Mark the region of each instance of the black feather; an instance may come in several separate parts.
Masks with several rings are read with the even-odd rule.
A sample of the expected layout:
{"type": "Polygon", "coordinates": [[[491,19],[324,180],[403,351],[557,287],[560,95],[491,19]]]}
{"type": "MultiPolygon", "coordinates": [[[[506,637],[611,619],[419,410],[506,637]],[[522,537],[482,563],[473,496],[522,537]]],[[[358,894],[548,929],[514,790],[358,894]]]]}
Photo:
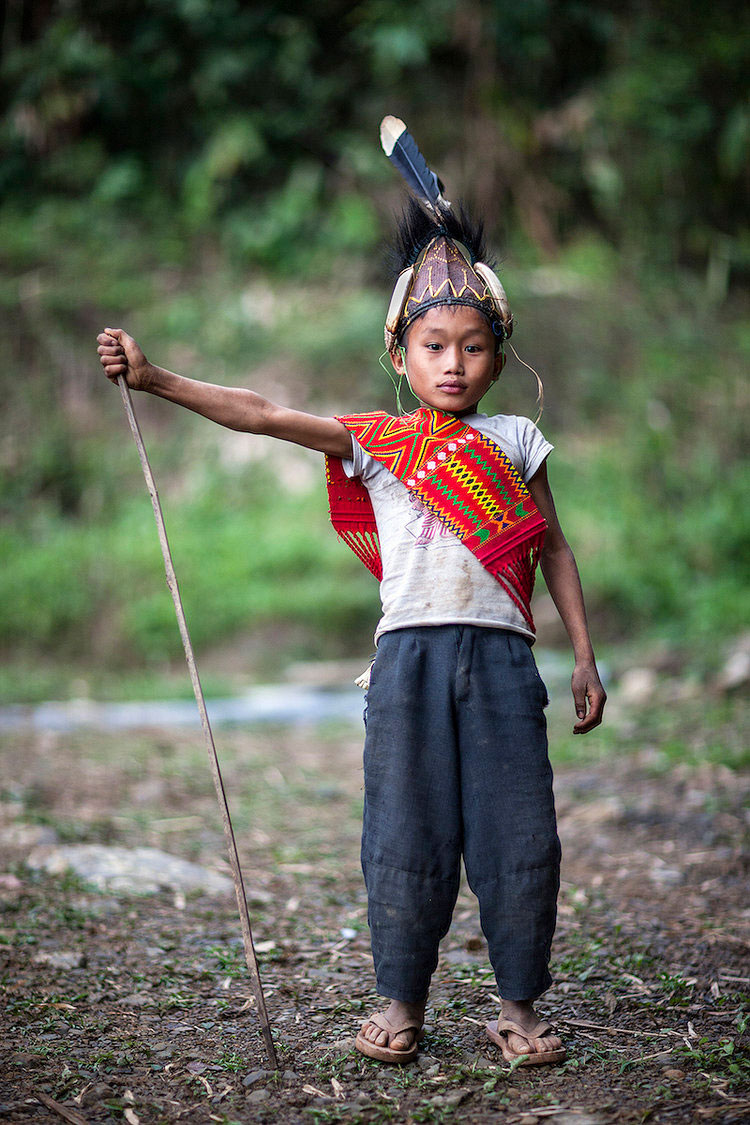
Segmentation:
{"type": "Polygon", "coordinates": [[[472,266],[477,261],[484,262],[492,268],[493,263],[488,261],[483,222],[474,222],[461,205],[454,207],[437,207],[434,213],[428,213],[416,199],[410,197],[398,221],[396,231],[389,249],[388,259],[392,271],[395,275],[415,262],[421,252],[439,233],[465,245],[469,253],[472,266]]]}
{"type": "Polygon", "coordinates": [[[440,203],[442,186],[437,176],[428,166],[414,139],[405,128],[398,138],[389,154],[389,158],[411,189],[419,197],[436,206],[440,203]]]}

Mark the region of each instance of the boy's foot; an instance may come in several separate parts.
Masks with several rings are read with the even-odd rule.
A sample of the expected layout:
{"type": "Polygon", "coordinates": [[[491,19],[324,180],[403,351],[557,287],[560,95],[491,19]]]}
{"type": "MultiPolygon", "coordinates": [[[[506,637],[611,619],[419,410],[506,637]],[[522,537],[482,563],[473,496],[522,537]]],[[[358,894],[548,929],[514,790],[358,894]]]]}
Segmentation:
{"type": "Polygon", "coordinates": [[[412,1061],[418,1053],[418,1043],[422,1036],[422,1027],[424,1019],[424,1006],[392,1001],[389,1008],[383,1012],[374,1014],[364,1022],[356,1039],[356,1048],[364,1055],[388,1063],[406,1063],[412,1061]]]}
{"type": "Polygon", "coordinates": [[[551,1033],[555,1030],[551,1024],[538,1018],[531,1003],[505,1001],[499,1019],[486,1025],[487,1035],[500,1049],[506,1062],[514,1062],[519,1060],[518,1065],[525,1066],[550,1064],[562,1062],[567,1056],[560,1037],[551,1033]]]}

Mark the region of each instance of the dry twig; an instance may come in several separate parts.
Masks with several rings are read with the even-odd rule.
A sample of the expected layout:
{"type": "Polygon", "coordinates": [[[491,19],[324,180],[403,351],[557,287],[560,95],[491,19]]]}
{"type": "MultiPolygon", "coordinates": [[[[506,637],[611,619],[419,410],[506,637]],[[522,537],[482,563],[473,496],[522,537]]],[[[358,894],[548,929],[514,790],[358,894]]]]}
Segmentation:
{"type": "Polygon", "coordinates": [[[607,1025],[600,1025],[589,1021],[572,1019],[564,1017],[560,1017],[559,1022],[568,1025],[588,1028],[607,1032],[611,1034],[625,1034],[634,1036],[665,1037],[674,1036],[681,1037],[681,1033],[672,1030],[659,1032],[649,1031],[643,1031],[614,1027],[607,1025]]]}
{"type": "Polygon", "coordinates": [[[72,1125],[89,1125],[87,1119],[77,1112],[72,1110],[51,1098],[45,1093],[41,1092],[37,1092],[32,1096],[42,1104],[72,1125]]]}

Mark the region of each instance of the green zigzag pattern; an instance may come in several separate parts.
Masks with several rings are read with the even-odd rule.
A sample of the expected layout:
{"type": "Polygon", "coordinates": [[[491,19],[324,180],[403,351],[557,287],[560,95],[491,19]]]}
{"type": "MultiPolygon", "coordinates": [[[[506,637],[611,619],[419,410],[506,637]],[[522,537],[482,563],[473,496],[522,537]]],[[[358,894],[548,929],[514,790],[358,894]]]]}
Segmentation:
{"type": "Polygon", "coordinates": [[[467,450],[468,455],[486,472],[506,500],[509,507],[514,503],[514,499],[508,492],[501,479],[481,457],[478,450],[469,446],[467,450]]]}
{"type": "MultiPolygon", "coordinates": [[[[447,482],[444,484],[431,478],[436,490],[446,497],[448,501],[453,503],[454,507],[462,511],[478,527],[482,526],[481,518],[453,491],[447,482]]],[[[426,498],[422,497],[423,501],[426,498]]]]}
{"type": "Polygon", "coordinates": [[[398,475],[397,469],[405,473],[404,464],[413,472],[418,468],[420,448],[426,441],[435,440],[444,431],[446,442],[461,429],[454,418],[444,422],[434,418],[428,434],[419,432],[413,433],[411,444],[404,449],[404,441],[409,439],[411,429],[408,424],[388,416],[373,414],[358,417],[359,425],[351,427],[358,431],[358,438],[363,446],[367,449],[370,442],[376,442],[378,447],[378,457],[393,459],[390,469],[398,475]],[[397,425],[397,432],[392,436],[387,432],[397,425]]]}
{"type": "MultiPolygon", "coordinates": [[[[485,483],[477,480],[472,474],[470,468],[462,466],[458,472],[454,472],[454,478],[466,487],[472,496],[479,496],[481,502],[483,492],[486,498],[489,491],[485,483]]],[[[513,498],[509,496],[501,481],[481,462],[481,466],[496,483],[498,490],[507,501],[506,508],[502,508],[502,503],[492,501],[491,506],[486,504],[486,515],[491,518],[497,518],[492,514],[498,510],[503,511],[514,504],[513,498]]],[[[432,478],[435,485],[439,488],[439,482],[432,478]]]]}

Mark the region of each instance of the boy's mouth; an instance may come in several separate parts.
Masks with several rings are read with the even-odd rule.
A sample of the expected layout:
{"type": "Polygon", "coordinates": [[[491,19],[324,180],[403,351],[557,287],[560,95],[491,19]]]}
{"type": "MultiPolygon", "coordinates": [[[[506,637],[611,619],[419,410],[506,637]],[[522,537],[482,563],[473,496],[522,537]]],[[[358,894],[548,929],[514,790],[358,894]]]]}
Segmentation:
{"type": "Polygon", "coordinates": [[[459,393],[465,390],[465,384],[456,380],[448,380],[438,385],[438,389],[447,393],[459,393]]]}

